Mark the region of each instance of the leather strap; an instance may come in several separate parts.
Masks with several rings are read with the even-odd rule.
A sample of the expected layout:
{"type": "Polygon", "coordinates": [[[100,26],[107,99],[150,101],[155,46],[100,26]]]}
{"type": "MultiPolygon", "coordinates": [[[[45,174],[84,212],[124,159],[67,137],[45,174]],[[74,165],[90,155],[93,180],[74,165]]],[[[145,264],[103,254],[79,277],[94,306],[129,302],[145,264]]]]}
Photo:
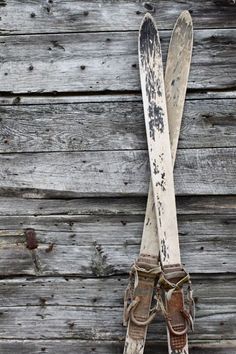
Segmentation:
{"type": "Polygon", "coordinates": [[[150,310],[151,305],[153,297],[153,292],[157,281],[157,277],[160,275],[161,269],[157,262],[157,257],[151,257],[148,255],[140,255],[140,256],[133,266],[131,270],[130,283],[126,291],[125,299],[124,304],[124,323],[126,326],[129,319],[129,336],[134,339],[143,339],[146,334],[148,324],[153,320],[158,310],[158,303],[154,308],[150,310]],[[128,306],[128,301],[130,302],[128,306]]]}
{"type": "Polygon", "coordinates": [[[189,274],[185,271],[181,265],[174,265],[172,266],[166,267],[163,269],[163,273],[160,277],[159,284],[164,291],[165,295],[165,313],[164,313],[169,331],[170,343],[172,350],[180,350],[184,348],[187,342],[187,332],[189,327],[192,328],[193,326],[193,319],[194,315],[192,313],[193,301],[192,296],[191,283],[189,274]],[[189,298],[189,311],[185,310],[184,294],[183,285],[188,282],[189,298]]]}

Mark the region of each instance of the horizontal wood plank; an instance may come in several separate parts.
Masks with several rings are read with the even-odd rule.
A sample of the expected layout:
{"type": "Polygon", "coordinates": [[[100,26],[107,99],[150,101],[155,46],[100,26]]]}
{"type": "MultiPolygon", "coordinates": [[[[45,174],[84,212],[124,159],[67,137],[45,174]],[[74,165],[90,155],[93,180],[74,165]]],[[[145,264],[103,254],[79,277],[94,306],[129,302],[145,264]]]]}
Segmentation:
{"type": "MultiPolygon", "coordinates": [[[[122,340],[116,341],[84,341],[69,339],[71,340],[53,340],[0,340],[0,350],[5,354],[11,354],[16,352],[20,354],[38,354],[44,352],[48,354],[63,354],[67,353],[74,354],[86,354],[94,352],[98,354],[122,354],[124,343],[122,340]]],[[[190,341],[189,346],[192,354],[235,354],[235,346],[236,344],[234,340],[223,341],[223,340],[203,342],[199,341],[190,341]]],[[[145,354],[154,354],[158,351],[159,354],[167,354],[167,344],[160,341],[148,341],[145,346],[145,354]]]]}
{"type": "MultiPolygon", "coordinates": [[[[57,196],[78,197],[90,196],[109,196],[146,195],[149,182],[149,174],[148,159],[146,151],[106,151],[63,153],[44,153],[4,154],[0,155],[0,195],[38,196],[50,197],[57,196]]],[[[213,195],[236,193],[235,178],[236,169],[235,148],[217,148],[213,149],[182,149],[178,151],[175,172],[176,195],[208,194],[213,195]]]]}
{"type": "MultiPolygon", "coordinates": [[[[107,150],[147,149],[142,102],[123,102],[66,104],[0,106],[0,133],[2,138],[0,142],[0,152],[28,152],[61,151],[107,150]]],[[[211,100],[191,100],[186,102],[178,148],[225,147],[236,147],[236,119],[235,115],[236,105],[236,100],[231,99],[211,100]]]]}
{"type": "MultiPolygon", "coordinates": [[[[55,216],[45,216],[37,217],[33,216],[12,217],[8,216],[0,218],[0,275],[24,274],[51,275],[79,275],[83,277],[97,277],[128,273],[132,262],[137,258],[140,246],[143,223],[143,215],[103,216],[96,215],[66,216],[59,215],[55,216]],[[38,247],[32,251],[27,249],[28,245],[24,232],[26,228],[35,228],[38,247]]],[[[183,262],[191,273],[215,273],[236,272],[235,261],[235,254],[236,250],[233,242],[235,230],[235,216],[221,215],[178,215],[180,239],[180,244],[183,262]]]]}
{"type": "MultiPolygon", "coordinates": [[[[122,307],[118,308],[96,307],[60,306],[40,307],[36,306],[20,307],[7,307],[1,306],[1,312],[0,335],[2,339],[63,339],[100,340],[116,340],[120,339],[124,340],[125,330],[122,324],[122,307]]],[[[206,308],[198,310],[198,317],[196,320],[195,332],[191,334],[191,339],[220,340],[224,334],[224,339],[230,339],[235,338],[236,313],[235,306],[221,305],[208,304],[206,308]]],[[[163,341],[166,337],[165,334],[166,330],[164,321],[159,318],[149,327],[148,340],[156,340],[158,332],[158,338],[163,341]]]]}
{"type": "MultiPolygon", "coordinates": [[[[140,86],[138,69],[137,32],[115,32],[103,33],[83,33],[79,34],[20,36],[3,36],[0,40],[1,56],[0,60],[1,64],[0,74],[1,90],[10,93],[66,92],[110,91],[139,90],[140,86]]],[[[194,48],[188,89],[234,89],[236,85],[235,74],[235,63],[236,29],[213,30],[195,31],[194,48]]],[[[170,32],[165,32],[161,34],[164,58],[166,54],[170,32]]]]}
{"type": "MultiPolygon", "coordinates": [[[[106,198],[91,198],[65,199],[32,199],[0,197],[0,216],[18,216],[63,215],[120,215],[144,215],[146,208],[146,197],[106,198]]],[[[204,214],[209,215],[223,215],[228,216],[236,214],[236,196],[182,196],[177,198],[177,211],[179,215],[200,215],[204,214]]]]}
{"type": "Polygon", "coordinates": [[[50,2],[44,1],[40,3],[36,0],[22,3],[20,0],[8,0],[7,2],[3,1],[1,11],[1,33],[36,33],[89,31],[138,30],[142,16],[149,10],[154,16],[157,21],[159,28],[166,29],[172,28],[176,19],[181,11],[185,10],[189,10],[193,18],[195,28],[235,27],[235,20],[236,14],[234,2],[221,0],[217,1],[200,1],[196,2],[193,0],[183,2],[166,0],[146,2],[132,1],[114,1],[99,2],[95,0],[91,1],[80,1],[72,0],[68,1],[50,2]]]}
{"type": "MultiPolygon", "coordinates": [[[[45,339],[53,338],[58,339],[75,338],[85,340],[114,339],[123,341],[124,331],[121,325],[123,298],[123,293],[128,281],[126,277],[116,277],[108,279],[48,278],[30,278],[6,279],[0,281],[1,289],[0,298],[3,304],[0,309],[1,317],[0,332],[2,338],[19,338],[45,339]],[[105,324],[110,321],[110,326],[102,326],[103,320],[105,324]],[[29,328],[33,321],[33,328],[29,328]],[[15,327],[15,333],[12,332],[15,327]]],[[[234,337],[235,333],[234,326],[236,318],[231,316],[236,312],[234,277],[199,277],[192,277],[195,286],[196,316],[196,333],[191,335],[191,339],[199,342],[203,339],[207,340],[234,337]],[[211,293],[207,290],[211,287],[211,293]]],[[[159,340],[163,342],[165,332],[163,323],[159,317],[150,328],[149,340],[156,340],[155,329],[161,334],[159,340]]]]}
{"type": "MultiPolygon", "coordinates": [[[[85,279],[76,277],[58,277],[54,278],[48,277],[37,278],[33,277],[25,277],[5,279],[0,279],[0,284],[1,288],[0,297],[1,304],[5,307],[20,307],[37,306],[41,307],[58,306],[83,306],[95,308],[96,307],[123,307],[123,295],[128,283],[128,276],[120,276],[118,277],[85,279]]],[[[236,307],[236,297],[235,276],[227,276],[193,275],[192,280],[194,288],[194,295],[197,310],[206,309],[211,302],[215,307],[222,306],[236,307]],[[209,293],[209,286],[211,290],[209,293]]]]}
{"type": "MultiPolygon", "coordinates": [[[[37,93],[36,95],[32,94],[9,94],[0,92],[0,106],[17,105],[36,105],[57,104],[90,103],[127,102],[142,102],[141,92],[120,93],[112,92],[85,93],[81,94],[71,93],[62,94],[57,92],[44,94],[37,93]]],[[[236,93],[234,90],[220,91],[222,90],[217,91],[205,90],[203,91],[188,91],[186,95],[186,100],[225,99],[236,99],[236,93]]]]}

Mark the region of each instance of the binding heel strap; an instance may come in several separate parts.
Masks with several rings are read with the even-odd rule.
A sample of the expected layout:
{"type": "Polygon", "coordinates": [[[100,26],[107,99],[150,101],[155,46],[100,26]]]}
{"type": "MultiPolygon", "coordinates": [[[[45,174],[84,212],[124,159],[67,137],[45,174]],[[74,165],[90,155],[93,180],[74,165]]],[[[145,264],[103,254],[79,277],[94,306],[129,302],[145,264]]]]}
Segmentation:
{"type": "Polygon", "coordinates": [[[190,275],[185,271],[183,267],[179,265],[176,265],[172,267],[165,267],[159,279],[158,285],[163,292],[164,290],[165,300],[163,313],[169,330],[170,337],[170,341],[172,349],[182,349],[186,345],[187,339],[187,332],[189,328],[193,331],[194,317],[195,317],[194,304],[191,280],[190,279],[190,275]],[[186,284],[188,285],[187,290],[187,296],[185,302],[184,295],[184,286],[186,284]]]}
{"type": "Polygon", "coordinates": [[[157,313],[160,309],[158,302],[156,298],[154,298],[155,302],[154,306],[151,309],[151,304],[153,300],[154,292],[158,277],[161,272],[161,268],[159,264],[155,263],[154,260],[147,257],[142,256],[135,262],[131,269],[130,276],[129,284],[125,292],[124,300],[124,304],[123,323],[126,327],[130,319],[129,331],[130,336],[137,339],[142,337],[147,328],[148,324],[153,320],[157,313]]]}

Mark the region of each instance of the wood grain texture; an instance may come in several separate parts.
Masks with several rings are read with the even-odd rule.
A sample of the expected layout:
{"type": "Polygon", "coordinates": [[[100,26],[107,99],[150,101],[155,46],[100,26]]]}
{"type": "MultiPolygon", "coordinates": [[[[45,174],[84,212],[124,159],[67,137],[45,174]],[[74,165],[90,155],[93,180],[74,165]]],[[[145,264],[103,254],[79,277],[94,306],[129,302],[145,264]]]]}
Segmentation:
{"type": "MultiPolygon", "coordinates": [[[[117,32],[107,33],[92,33],[53,35],[15,36],[3,36],[0,41],[1,49],[1,68],[0,73],[1,91],[13,93],[68,92],[87,92],[135,90],[140,90],[138,70],[137,41],[137,33],[133,32],[117,32]]],[[[222,30],[215,30],[195,31],[194,49],[188,88],[193,89],[235,89],[235,59],[236,29],[224,29],[222,30]]],[[[163,52],[166,53],[170,32],[165,32],[161,34],[163,52]]]]}
{"type": "MultiPolygon", "coordinates": [[[[85,278],[73,277],[58,278],[52,277],[24,277],[9,279],[1,279],[0,282],[1,289],[0,300],[4,307],[17,307],[36,306],[40,307],[61,306],[74,306],[99,307],[117,307],[121,308],[123,304],[123,291],[128,282],[128,276],[119,276],[119,277],[84,279],[85,278]]],[[[224,307],[228,305],[231,307],[236,304],[236,299],[235,276],[226,275],[222,276],[200,275],[193,275],[192,279],[196,290],[194,294],[196,302],[197,311],[207,307],[209,303],[215,301],[212,305],[218,307],[221,303],[224,307]],[[212,291],[210,294],[208,290],[209,283],[212,291]]]]}
{"type": "MultiPolygon", "coordinates": [[[[124,331],[121,324],[117,319],[121,317],[123,296],[123,290],[128,280],[127,277],[117,277],[101,279],[59,278],[28,278],[6,279],[0,281],[1,289],[0,299],[4,305],[1,306],[1,319],[0,332],[2,338],[12,338],[23,339],[28,338],[45,340],[45,345],[47,344],[46,340],[53,338],[56,340],[61,339],[78,339],[85,336],[88,341],[96,340],[92,343],[95,347],[98,341],[108,338],[123,341],[124,331]],[[106,328],[102,324],[104,319],[107,324],[110,320],[110,325],[106,328]],[[16,335],[12,333],[15,328],[16,335]],[[33,322],[33,330],[30,328],[33,322]],[[109,291],[110,297],[106,296],[109,291]],[[7,328],[4,327],[7,322],[7,328]]],[[[204,277],[194,276],[193,280],[196,288],[195,297],[197,305],[197,321],[198,335],[191,335],[191,340],[200,344],[202,340],[220,339],[220,335],[226,338],[235,334],[234,326],[235,320],[232,316],[235,312],[235,291],[234,284],[235,278],[231,276],[204,277]],[[214,301],[208,290],[209,283],[214,294],[214,301]]],[[[165,340],[163,322],[159,317],[150,328],[149,339],[156,341],[156,331],[160,332],[159,342],[165,340]]]]}
{"type": "MultiPolygon", "coordinates": [[[[122,150],[147,149],[142,102],[128,101],[124,98],[124,102],[84,103],[64,104],[26,105],[0,106],[0,132],[1,136],[0,145],[0,152],[28,152],[61,151],[106,150],[122,150]]],[[[236,103],[235,99],[203,100],[190,100],[186,102],[178,148],[231,147],[236,147],[236,119],[235,115],[236,103]]]]}
{"type": "MultiPolygon", "coordinates": [[[[122,340],[116,341],[102,341],[96,340],[96,342],[92,341],[75,340],[71,339],[67,340],[64,339],[60,340],[0,340],[0,350],[5,354],[11,354],[16,352],[20,354],[37,354],[45,352],[48,354],[56,354],[54,353],[63,354],[67,353],[74,354],[88,354],[95,352],[99,354],[112,354],[110,353],[118,354],[122,353],[123,342],[122,340]]],[[[207,344],[202,341],[195,342],[195,341],[190,342],[190,349],[192,354],[235,354],[235,341],[229,341],[212,341],[207,344]]],[[[165,344],[159,340],[160,341],[149,341],[146,346],[146,354],[155,354],[158,347],[158,354],[167,354],[167,349],[165,344]]]]}
{"type": "MultiPolygon", "coordinates": [[[[79,275],[83,277],[90,277],[109,276],[117,274],[128,274],[131,264],[137,257],[140,245],[143,225],[143,215],[121,215],[117,216],[111,215],[104,216],[94,215],[67,216],[60,215],[48,216],[30,216],[12,217],[8,216],[0,218],[1,231],[0,236],[0,275],[25,275],[79,275]],[[28,250],[23,230],[27,228],[35,229],[39,247],[32,251],[28,250]]],[[[180,242],[184,262],[191,273],[216,273],[235,272],[235,248],[233,243],[235,227],[235,215],[186,215],[178,215],[180,242]]]]}
{"type": "Polygon", "coordinates": [[[27,2],[8,0],[1,9],[1,33],[15,34],[16,33],[48,33],[52,32],[111,31],[138,30],[142,16],[149,10],[157,21],[160,29],[171,29],[180,12],[184,10],[190,10],[193,17],[195,28],[214,28],[235,27],[235,21],[236,13],[234,2],[225,0],[213,1],[178,1],[163,0],[159,1],[155,0],[150,2],[128,1],[111,1],[100,2],[95,0],[91,1],[79,1],[73,0],[67,1],[53,2],[43,1],[39,2],[35,0],[27,2]]]}
{"type": "MultiPolygon", "coordinates": [[[[106,92],[100,92],[78,94],[74,93],[61,94],[56,92],[47,94],[39,93],[35,95],[33,94],[9,94],[0,92],[0,105],[3,106],[13,105],[16,106],[21,104],[26,105],[53,104],[57,104],[90,103],[97,103],[120,102],[141,102],[142,98],[141,93],[137,92],[120,92],[122,93],[104,91],[106,92]]],[[[206,99],[210,100],[219,99],[236,99],[236,92],[230,89],[225,91],[213,91],[209,90],[199,91],[188,91],[186,97],[186,101],[191,100],[202,100],[206,99]]]]}
{"type": "MultiPolygon", "coordinates": [[[[225,273],[235,272],[235,223],[236,205],[235,194],[235,28],[236,7],[231,0],[187,1],[156,0],[149,3],[137,1],[75,1],[35,1],[8,0],[0,2],[1,15],[0,28],[1,37],[0,100],[0,152],[0,252],[0,298],[0,352],[5,354],[76,353],[122,354],[125,331],[121,326],[122,312],[122,297],[131,263],[137,257],[143,223],[149,176],[147,164],[146,148],[139,81],[137,58],[137,31],[144,13],[150,9],[161,30],[162,45],[165,57],[173,23],[181,11],[187,9],[191,11],[195,29],[193,62],[181,133],[176,167],[177,205],[181,244],[185,261],[193,273],[198,321],[195,334],[190,339],[191,354],[235,354],[235,273],[230,276],[225,273]],[[23,230],[28,227],[34,227],[40,245],[33,251],[28,250],[23,230]],[[103,136],[98,120],[103,124],[103,136]]],[[[165,354],[167,350],[164,334],[158,336],[160,325],[154,324],[146,348],[146,354],[165,354]]]]}
{"type": "MultiPolygon", "coordinates": [[[[1,195],[32,196],[50,197],[61,196],[73,197],[94,196],[124,196],[137,195],[142,196],[147,194],[149,175],[148,161],[146,151],[131,150],[133,151],[104,151],[63,153],[53,153],[47,154],[43,153],[5,154],[0,155],[0,189],[1,195]]],[[[177,195],[212,194],[234,194],[236,189],[235,184],[235,148],[217,148],[215,149],[194,149],[180,150],[177,155],[175,170],[175,183],[177,195]]]]}
{"type": "MultiPolygon", "coordinates": [[[[39,216],[62,215],[66,216],[73,215],[98,215],[102,216],[113,215],[123,216],[130,215],[139,215],[144,216],[146,204],[146,198],[142,197],[98,198],[58,199],[32,199],[0,197],[0,216],[39,216]]],[[[177,198],[177,209],[178,215],[218,215],[231,216],[236,215],[236,196],[182,196],[177,198]]]]}
{"type": "MultiPolygon", "coordinates": [[[[53,306],[7,307],[1,306],[1,317],[0,334],[2,339],[71,339],[92,340],[96,341],[103,340],[116,340],[120,339],[124,340],[124,329],[120,320],[118,319],[122,318],[122,307],[117,307],[109,308],[105,307],[53,306]]],[[[221,327],[224,326],[224,339],[235,338],[235,313],[234,306],[222,305],[216,306],[208,304],[206,308],[198,309],[198,317],[196,321],[196,332],[190,335],[192,340],[220,340],[222,335],[221,327]]],[[[150,326],[147,340],[156,340],[157,332],[159,340],[165,341],[165,322],[159,318],[150,326]]]]}

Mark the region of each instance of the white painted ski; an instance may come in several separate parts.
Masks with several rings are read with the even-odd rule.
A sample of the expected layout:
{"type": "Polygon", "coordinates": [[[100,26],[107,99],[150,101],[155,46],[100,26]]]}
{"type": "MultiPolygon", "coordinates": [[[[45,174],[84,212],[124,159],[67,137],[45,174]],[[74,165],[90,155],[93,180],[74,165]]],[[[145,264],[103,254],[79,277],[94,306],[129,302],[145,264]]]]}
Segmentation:
{"type": "MultiPolygon", "coordinates": [[[[184,41],[180,35],[183,21],[189,22],[188,19],[192,19],[186,10],[179,17],[175,25],[170,42],[166,68],[165,81],[167,106],[169,117],[171,146],[173,162],[173,164],[175,159],[184,103],[192,51],[192,30],[189,26],[185,29],[189,34],[184,34],[184,41]]],[[[140,251],[140,255],[144,257],[151,257],[155,262],[159,253],[159,245],[157,237],[157,228],[155,208],[153,197],[152,183],[150,183],[143,231],[142,240],[140,251]]],[[[130,336],[130,329],[133,325],[129,320],[127,330],[124,354],[143,354],[146,337],[147,325],[142,338],[138,339],[130,336]]]]}
{"type": "MultiPolygon", "coordinates": [[[[171,150],[169,136],[169,131],[165,91],[163,73],[161,47],[157,29],[151,16],[147,13],[143,21],[140,32],[140,45],[139,49],[140,57],[140,73],[144,110],[151,173],[151,177],[157,224],[160,253],[160,259],[164,272],[173,278],[184,278],[180,275],[182,271],[180,253],[177,222],[173,176],[172,169],[171,150]],[[179,275],[173,277],[174,273],[179,275]]],[[[168,299],[168,291],[165,291],[166,299],[166,303],[168,315],[172,314],[172,319],[176,318],[176,328],[171,326],[172,320],[168,324],[168,341],[170,353],[188,353],[187,335],[184,331],[186,328],[186,319],[184,319],[180,309],[184,308],[183,301],[183,293],[182,288],[172,293],[172,297],[168,299]]],[[[178,75],[171,78],[171,86],[175,85],[176,80],[180,80],[178,75]]],[[[188,24],[184,18],[190,16],[186,12],[179,22],[188,24]]],[[[175,36],[179,36],[185,34],[181,31],[175,31],[175,36]]],[[[173,141],[177,146],[177,139],[173,134],[173,141]]],[[[171,97],[171,91],[171,87],[169,87],[167,92],[171,97]]],[[[169,109],[174,111],[174,104],[169,109]]],[[[182,64],[177,63],[176,68],[182,64]]],[[[185,96],[185,91],[180,98],[185,96]]]]}
{"type": "Polygon", "coordinates": [[[147,13],[143,20],[140,32],[139,49],[139,58],[140,76],[142,92],[145,122],[148,146],[151,173],[151,177],[155,207],[159,241],[161,262],[163,266],[175,264],[180,264],[180,255],[177,223],[174,186],[172,161],[169,134],[169,130],[166,101],[162,61],[162,56],[159,35],[156,27],[151,15],[147,13]]]}
{"type": "MultiPolygon", "coordinates": [[[[183,11],[176,22],[172,35],[169,47],[166,69],[165,76],[165,88],[168,116],[170,140],[173,165],[176,157],[177,148],[185,99],[190,68],[193,42],[193,26],[191,17],[189,11],[183,11]]],[[[184,335],[186,342],[183,348],[174,351],[171,347],[171,342],[177,340],[178,342],[178,337],[173,336],[170,332],[167,325],[168,350],[169,354],[189,354],[188,345],[188,338],[187,334],[184,335]]],[[[173,263],[171,258],[168,260],[173,263]]]]}

